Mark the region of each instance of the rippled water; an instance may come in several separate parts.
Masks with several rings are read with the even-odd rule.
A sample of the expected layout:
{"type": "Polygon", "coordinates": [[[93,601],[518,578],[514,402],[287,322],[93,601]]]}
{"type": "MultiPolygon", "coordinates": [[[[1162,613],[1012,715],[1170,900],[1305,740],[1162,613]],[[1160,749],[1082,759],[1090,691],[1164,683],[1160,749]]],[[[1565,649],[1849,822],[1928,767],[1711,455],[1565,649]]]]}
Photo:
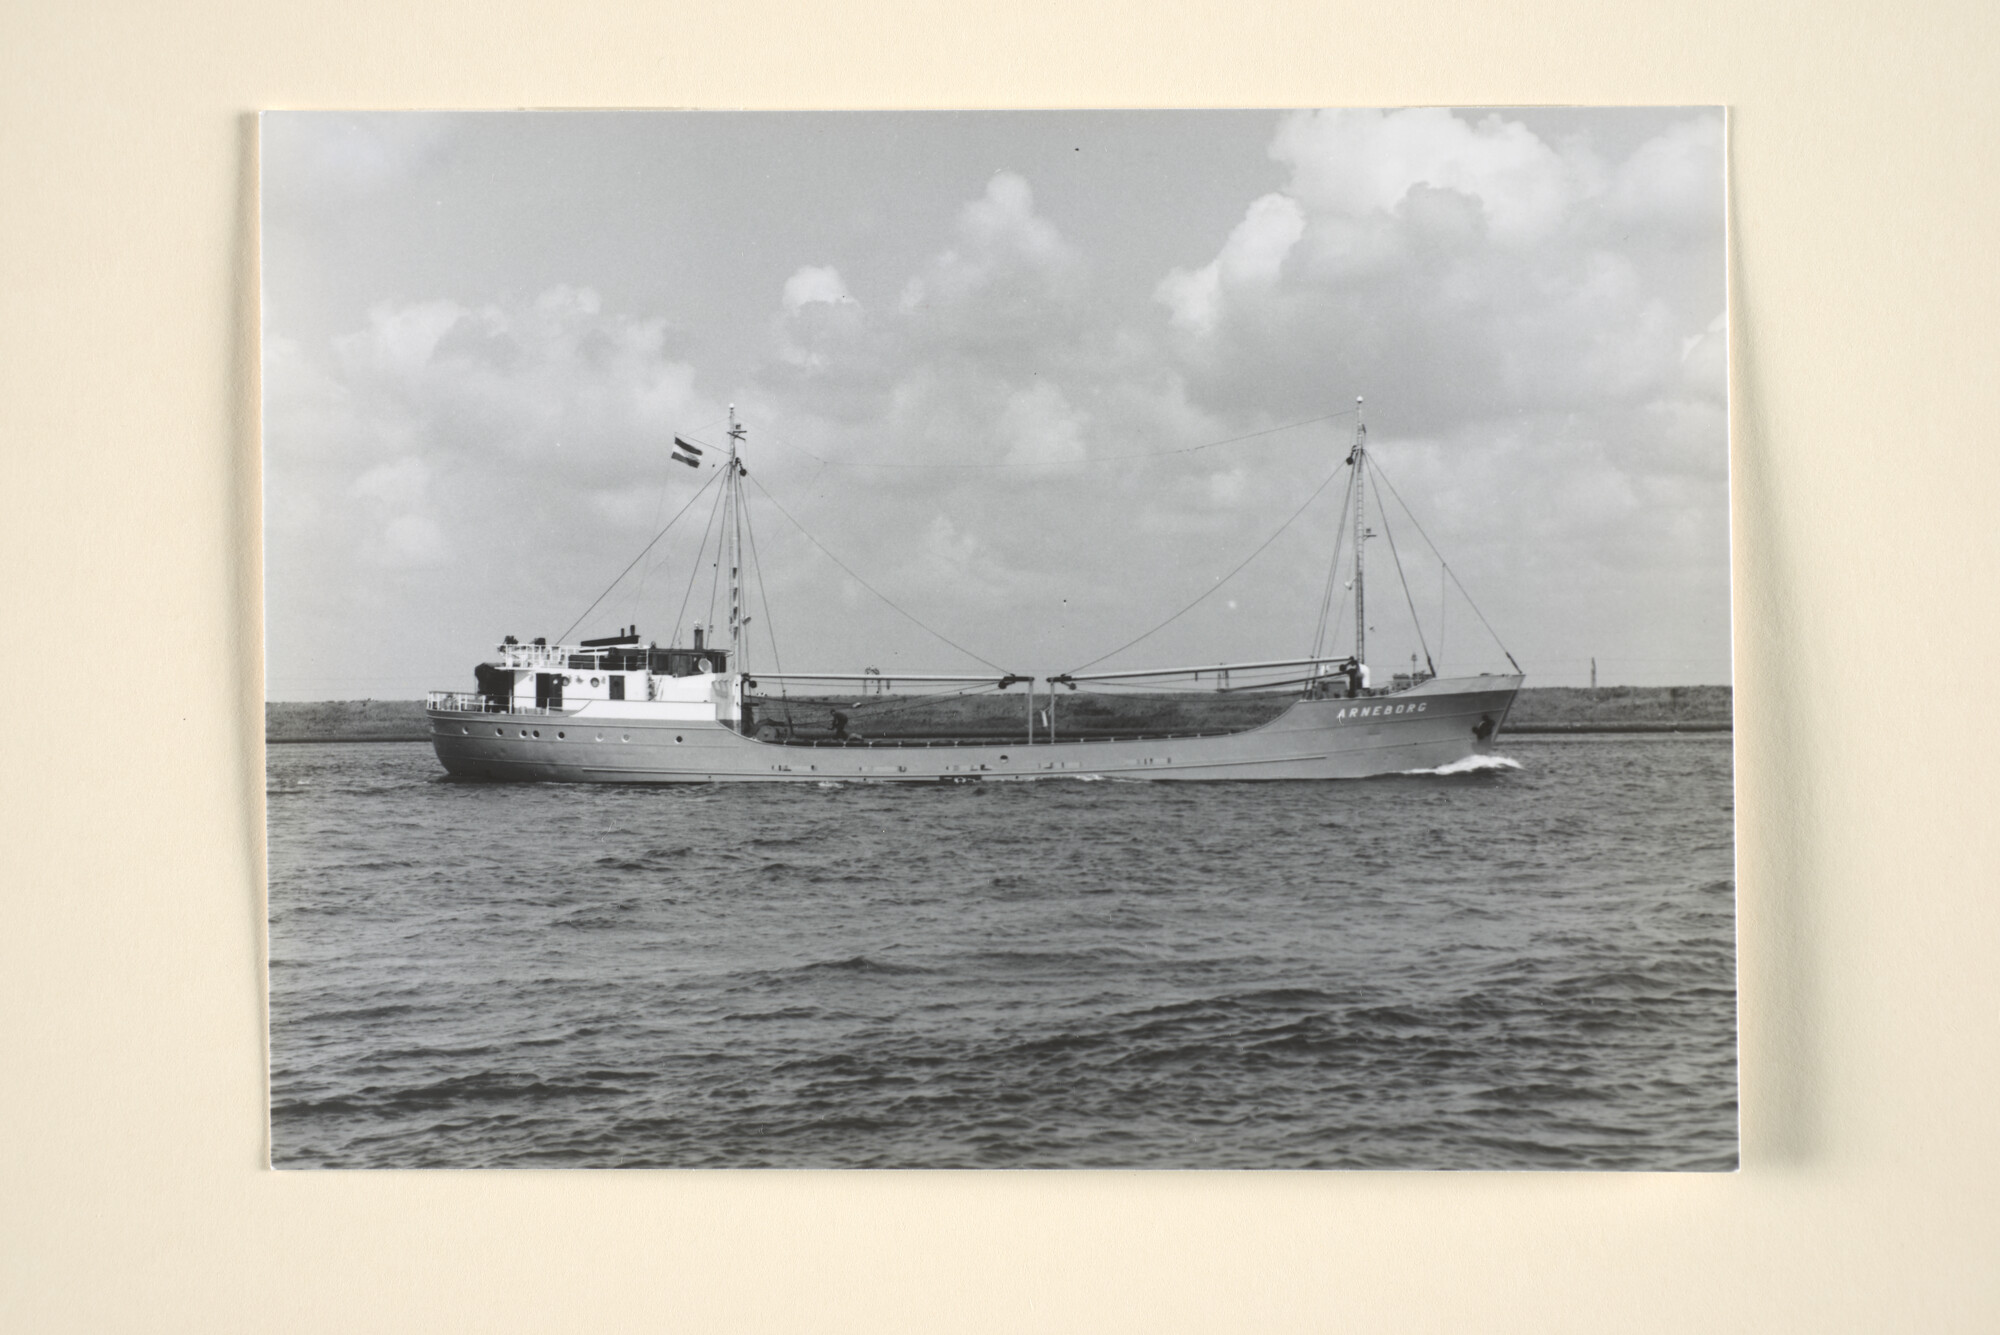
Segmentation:
{"type": "Polygon", "coordinates": [[[281,1166],[1030,1166],[1722,1169],[1736,1163],[1731,769],[1727,737],[1509,738],[1510,769],[1317,784],[1036,783],[962,787],[498,786],[445,782],[427,745],[282,745],[269,747],[273,1159],[281,1166]]]}

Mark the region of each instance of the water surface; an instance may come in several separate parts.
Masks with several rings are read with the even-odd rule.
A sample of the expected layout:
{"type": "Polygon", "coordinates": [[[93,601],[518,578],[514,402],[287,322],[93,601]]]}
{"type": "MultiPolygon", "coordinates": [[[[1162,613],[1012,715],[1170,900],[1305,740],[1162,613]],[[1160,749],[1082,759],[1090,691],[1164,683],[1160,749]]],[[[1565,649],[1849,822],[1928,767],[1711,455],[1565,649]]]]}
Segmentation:
{"type": "Polygon", "coordinates": [[[450,783],[425,744],[300,744],[269,747],[273,1159],[281,1166],[1732,1168],[1736,1153],[1731,752],[1727,736],[1508,738],[1513,768],[1344,782],[618,787],[450,783]]]}

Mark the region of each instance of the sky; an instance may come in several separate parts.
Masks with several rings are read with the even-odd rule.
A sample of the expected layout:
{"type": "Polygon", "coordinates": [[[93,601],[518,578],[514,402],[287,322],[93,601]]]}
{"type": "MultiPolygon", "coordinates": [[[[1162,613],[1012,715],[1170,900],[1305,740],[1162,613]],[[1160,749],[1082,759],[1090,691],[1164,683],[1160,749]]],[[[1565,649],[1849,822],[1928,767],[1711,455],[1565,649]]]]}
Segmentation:
{"type": "Polygon", "coordinates": [[[266,113],[261,129],[267,698],[402,699],[462,688],[502,636],[606,635],[630,624],[663,644],[716,614],[708,480],[669,457],[675,434],[722,446],[731,404],[744,425],[752,537],[750,666],[767,671],[1053,672],[1291,658],[1310,652],[1324,603],[1347,606],[1335,547],[1359,395],[1387,496],[1368,496],[1369,660],[1379,674],[1424,653],[1444,674],[1506,670],[1508,651],[1539,685],[1640,684],[1727,683],[1730,668],[1723,118],[1718,109],[1414,110],[1026,113],[266,113]]]}

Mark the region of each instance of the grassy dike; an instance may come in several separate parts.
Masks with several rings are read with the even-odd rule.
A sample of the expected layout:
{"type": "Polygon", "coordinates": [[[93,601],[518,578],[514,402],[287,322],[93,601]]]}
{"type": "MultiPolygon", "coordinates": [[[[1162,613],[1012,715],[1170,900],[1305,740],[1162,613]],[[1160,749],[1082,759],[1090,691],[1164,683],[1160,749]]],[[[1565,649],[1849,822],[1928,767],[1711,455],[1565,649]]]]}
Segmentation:
{"type": "MultiPolygon", "coordinates": [[[[790,718],[796,736],[830,737],[835,709],[846,715],[848,734],[884,740],[944,736],[1006,738],[1025,737],[1027,704],[1019,689],[1000,694],[951,698],[901,696],[760,698],[758,718],[790,718]]],[[[1522,690],[1506,727],[1510,733],[1725,732],[1731,727],[1731,688],[1724,686],[1684,687],[1532,687],[1522,690]]],[[[1167,732],[1228,731],[1254,726],[1280,713],[1291,697],[1195,697],[1173,694],[1098,694],[1062,691],[1056,708],[1058,738],[1129,736],[1167,732]]],[[[421,701],[270,702],[266,705],[266,742],[351,741],[419,741],[427,739],[421,701]]],[[[1047,707],[1045,691],[1037,697],[1038,707],[1047,707]]]]}

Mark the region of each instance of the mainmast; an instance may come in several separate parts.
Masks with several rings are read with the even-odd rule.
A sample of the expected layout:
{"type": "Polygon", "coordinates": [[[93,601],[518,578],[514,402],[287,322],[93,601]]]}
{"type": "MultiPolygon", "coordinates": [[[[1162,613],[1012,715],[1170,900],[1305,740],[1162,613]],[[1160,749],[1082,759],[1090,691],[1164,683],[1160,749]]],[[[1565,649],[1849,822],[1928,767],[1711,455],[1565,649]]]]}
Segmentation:
{"type": "Polygon", "coordinates": [[[741,566],[742,536],[740,479],[742,467],[737,456],[746,431],[736,418],[734,404],[729,406],[729,436],[731,443],[727,462],[728,518],[729,610],[730,660],[739,674],[747,670],[741,654],[748,638],[742,635],[742,613],[741,566]]]}
{"type": "Polygon", "coordinates": [[[1357,664],[1365,664],[1366,613],[1365,608],[1364,548],[1366,537],[1373,536],[1364,528],[1364,479],[1366,428],[1362,420],[1362,398],[1357,396],[1355,440],[1347,462],[1355,470],[1352,487],[1354,511],[1353,517],[1354,547],[1355,660],[1357,664]]]}

